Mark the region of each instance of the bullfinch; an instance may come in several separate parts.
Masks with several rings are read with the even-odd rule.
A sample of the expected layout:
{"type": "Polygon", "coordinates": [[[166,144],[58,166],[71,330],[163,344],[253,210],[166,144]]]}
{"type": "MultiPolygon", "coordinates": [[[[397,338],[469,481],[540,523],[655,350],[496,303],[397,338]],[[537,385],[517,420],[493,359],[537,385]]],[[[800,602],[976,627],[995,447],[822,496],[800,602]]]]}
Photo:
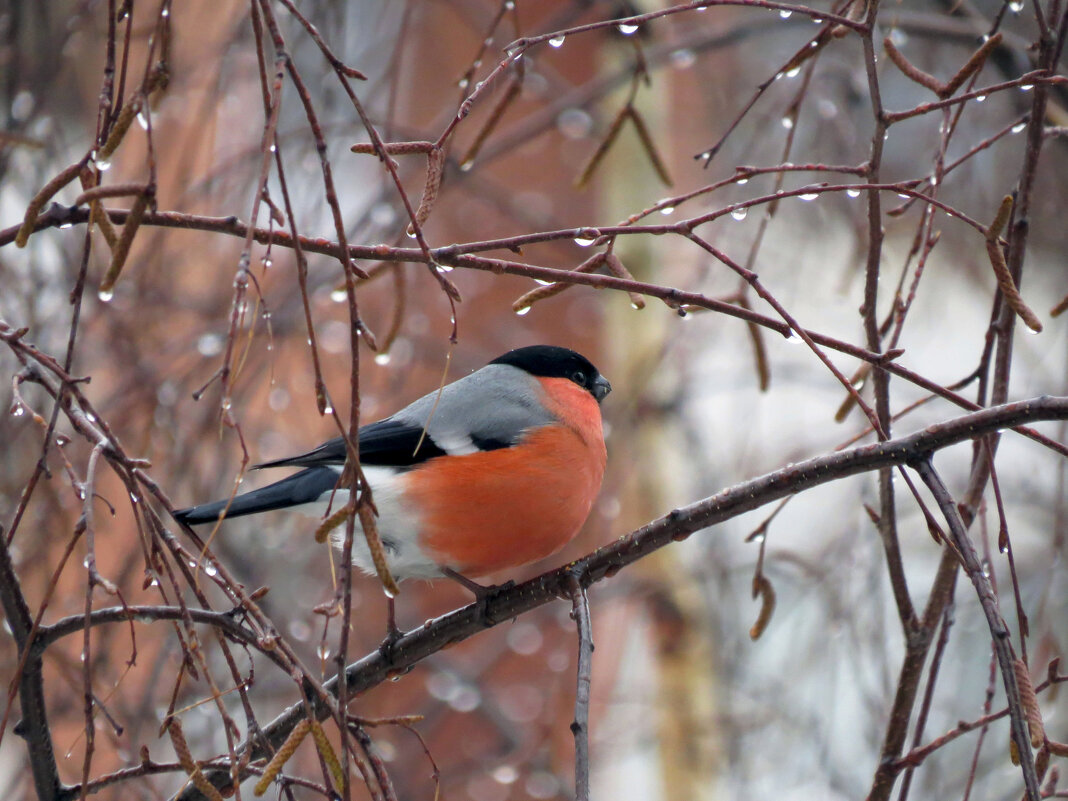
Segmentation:
{"type": "MultiPolygon", "coordinates": [[[[611,390],[610,383],[580,354],[561,347],[538,345],[511,350],[480,369],[421,398],[386,419],[360,427],[358,441],[360,461],[378,511],[378,529],[393,577],[427,579],[448,575],[462,581],[529,563],[557,552],[575,536],[586,519],[601,485],[606,459],[600,403],[611,390]]],[[[337,485],[346,460],[345,442],[338,437],[306,453],[261,464],[255,467],[302,467],[301,472],[235,498],[176,511],[175,518],[190,525],[278,509],[299,507],[318,515],[347,503],[348,489],[337,485]]],[[[369,574],[375,571],[363,536],[355,537],[352,562],[369,574]]]]}

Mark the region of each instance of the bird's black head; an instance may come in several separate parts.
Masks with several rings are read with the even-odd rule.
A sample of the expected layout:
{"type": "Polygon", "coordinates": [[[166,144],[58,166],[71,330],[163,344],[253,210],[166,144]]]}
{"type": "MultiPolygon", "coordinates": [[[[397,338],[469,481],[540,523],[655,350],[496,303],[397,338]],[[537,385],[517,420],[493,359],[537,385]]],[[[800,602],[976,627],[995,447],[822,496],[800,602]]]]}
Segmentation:
{"type": "Polygon", "coordinates": [[[537,377],[556,378],[565,378],[572,381],[592,394],[599,403],[611,390],[611,385],[585,357],[567,348],[545,345],[535,345],[512,350],[493,360],[490,364],[505,364],[517,367],[537,377]]]}

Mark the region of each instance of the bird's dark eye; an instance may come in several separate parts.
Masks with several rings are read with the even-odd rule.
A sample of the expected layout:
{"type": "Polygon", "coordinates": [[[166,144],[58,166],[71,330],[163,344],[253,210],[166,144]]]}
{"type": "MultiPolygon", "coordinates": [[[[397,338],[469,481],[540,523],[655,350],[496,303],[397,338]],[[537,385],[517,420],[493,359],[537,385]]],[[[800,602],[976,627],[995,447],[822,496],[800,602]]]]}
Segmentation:
{"type": "Polygon", "coordinates": [[[571,379],[572,381],[580,386],[586,386],[587,382],[585,374],[581,371],[577,371],[572,374],[571,379]]]}

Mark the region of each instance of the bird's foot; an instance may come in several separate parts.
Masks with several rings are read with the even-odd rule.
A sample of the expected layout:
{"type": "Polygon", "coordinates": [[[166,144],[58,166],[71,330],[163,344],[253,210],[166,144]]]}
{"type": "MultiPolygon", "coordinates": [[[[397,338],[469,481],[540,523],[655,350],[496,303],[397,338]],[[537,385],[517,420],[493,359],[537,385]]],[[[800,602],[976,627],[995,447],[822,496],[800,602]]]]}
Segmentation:
{"type": "Polygon", "coordinates": [[[394,598],[388,598],[387,634],[378,649],[384,660],[389,664],[393,664],[394,650],[394,645],[406,634],[396,625],[395,608],[394,598]]]}
{"type": "Polygon", "coordinates": [[[392,665],[394,661],[394,649],[397,642],[402,638],[405,632],[395,627],[388,630],[386,635],[380,644],[378,650],[382,657],[388,664],[392,665]]]}
{"type": "Polygon", "coordinates": [[[489,603],[501,593],[515,586],[515,580],[510,580],[498,585],[482,585],[464,576],[451,568],[442,568],[444,575],[460,584],[473,594],[479,607],[481,617],[491,626],[495,621],[491,620],[488,612],[489,603]]]}

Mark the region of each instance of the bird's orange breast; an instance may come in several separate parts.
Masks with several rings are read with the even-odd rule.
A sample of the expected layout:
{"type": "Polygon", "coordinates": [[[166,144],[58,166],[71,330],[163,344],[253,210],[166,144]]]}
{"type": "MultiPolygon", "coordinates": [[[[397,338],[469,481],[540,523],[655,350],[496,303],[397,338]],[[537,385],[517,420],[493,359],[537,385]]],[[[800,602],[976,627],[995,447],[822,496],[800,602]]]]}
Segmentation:
{"type": "Polygon", "coordinates": [[[405,476],[404,496],[418,509],[421,520],[421,544],[434,560],[471,578],[532,562],[558,551],[579,532],[600,489],[606,462],[599,405],[590,394],[566,379],[540,379],[544,392],[543,402],[561,422],[533,430],[516,446],[484,452],[433,459],[405,476]]]}

